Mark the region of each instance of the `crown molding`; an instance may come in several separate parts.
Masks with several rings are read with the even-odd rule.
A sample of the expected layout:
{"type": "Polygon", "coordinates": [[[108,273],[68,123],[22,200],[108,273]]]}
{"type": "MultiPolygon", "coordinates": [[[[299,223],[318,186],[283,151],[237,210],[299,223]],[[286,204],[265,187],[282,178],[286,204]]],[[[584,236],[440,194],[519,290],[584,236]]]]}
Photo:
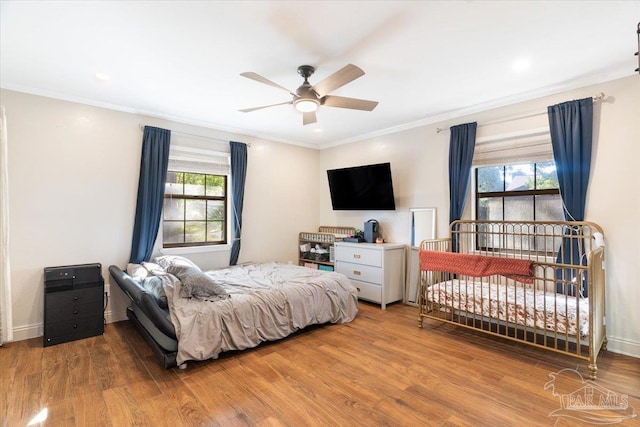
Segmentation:
{"type": "Polygon", "coordinates": [[[451,120],[486,111],[515,104],[586,87],[631,76],[635,74],[627,71],[621,71],[616,73],[610,73],[597,75],[561,84],[548,86],[543,88],[533,90],[510,96],[497,99],[444,113],[431,116],[418,120],[357,136],[320,145],[320,150],[400,132],[416,128],[445,122],[451,120]]]}

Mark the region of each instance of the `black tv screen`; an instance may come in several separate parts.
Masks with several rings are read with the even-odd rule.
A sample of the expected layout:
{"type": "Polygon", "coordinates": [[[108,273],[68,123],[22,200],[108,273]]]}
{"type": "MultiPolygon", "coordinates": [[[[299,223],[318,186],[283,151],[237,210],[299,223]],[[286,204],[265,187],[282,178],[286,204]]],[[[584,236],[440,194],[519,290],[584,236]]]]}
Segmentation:
{"type": "Polygon", "coordinates": [[[395,204],[391,174],[390,163],[377,164],[331,170],[327,170],[329,186],[333,210],[395,210],[395,204]]]}

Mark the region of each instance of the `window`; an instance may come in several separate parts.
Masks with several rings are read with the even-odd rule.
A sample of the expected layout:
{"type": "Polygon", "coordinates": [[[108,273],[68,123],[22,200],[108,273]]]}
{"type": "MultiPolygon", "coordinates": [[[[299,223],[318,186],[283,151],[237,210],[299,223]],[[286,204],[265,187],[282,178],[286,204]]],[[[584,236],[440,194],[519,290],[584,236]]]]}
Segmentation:
{"type": "MultiPolygon", "coordinates": [[[[560,194],[554,161],[479,167],[475,168],[475,198],[476,220],[507,221],[564,220],[563,205],[560,194]]],[[[543,245],[550,247],[548,242],[518,242],[514,241],[506,246],[510,249],[536,250],[543,245]]],[[[477,242],[478,246],[487,249],[498,246],[498,242],[492,243],[491,233],[483,233],[479,230],[484,237],[477,242]]]]}
{"type": "Polygon", "coordinates": [[[174,171],[170,170],[167,174],[163,212],[163,248],[225,244],[227,243],[227,175],[218,175],[201,173],[174,171]]]}

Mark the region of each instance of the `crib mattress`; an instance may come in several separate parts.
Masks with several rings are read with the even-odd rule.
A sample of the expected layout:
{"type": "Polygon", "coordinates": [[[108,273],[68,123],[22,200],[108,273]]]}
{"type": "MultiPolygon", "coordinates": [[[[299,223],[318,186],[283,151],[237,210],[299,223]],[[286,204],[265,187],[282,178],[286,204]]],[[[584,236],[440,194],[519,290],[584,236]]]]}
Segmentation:
{"type": "Polygon", "coordinates": [[[496,284],[483,281],[469,281],[455,279],[444,282],[440,282],[430,286],[427,291],[427,301],[438,304],[443,308],[449,308],[482,317],[536,329],[542,332],[548,331],[563,335],[586,337],[589,333],[589,301],[585,298],[578,298],[550,292],[546,292],[521,285],[496,284]]]}

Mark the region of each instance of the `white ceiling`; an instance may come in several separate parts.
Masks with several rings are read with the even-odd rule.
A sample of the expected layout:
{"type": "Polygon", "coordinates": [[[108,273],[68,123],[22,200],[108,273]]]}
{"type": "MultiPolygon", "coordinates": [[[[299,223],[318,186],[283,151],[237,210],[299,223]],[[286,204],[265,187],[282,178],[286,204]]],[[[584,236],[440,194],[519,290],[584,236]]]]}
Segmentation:
{"type": "Polygon", "coordinates": [[[319,148],[455,117],[460,115],[633,74],[638,64],[636,27],[640,17],[640,1],[233,1],[29,1],[0,1],[0,85],[5,88],[143,114],[275,140],[319,148]],[[241,77],[240,72],[253,71],[293,91],[303,82],[296,70],[299,65],[310,64],[318,69],[309,82],[316,83],[349,63],[360,66],[367,74],[332,93],[336,95],[380,101],[373,113],[321,106],[316,124],[303,126],[301,115],[290,104],[242,114],[239,109],[288,101],[291,96],[281,90],[241,77]],[[517,62],[529,63],[528,69],[513,69],[517,62]],[[109,81],[97,80],[96,73],[107,74],[109,81]]]}

